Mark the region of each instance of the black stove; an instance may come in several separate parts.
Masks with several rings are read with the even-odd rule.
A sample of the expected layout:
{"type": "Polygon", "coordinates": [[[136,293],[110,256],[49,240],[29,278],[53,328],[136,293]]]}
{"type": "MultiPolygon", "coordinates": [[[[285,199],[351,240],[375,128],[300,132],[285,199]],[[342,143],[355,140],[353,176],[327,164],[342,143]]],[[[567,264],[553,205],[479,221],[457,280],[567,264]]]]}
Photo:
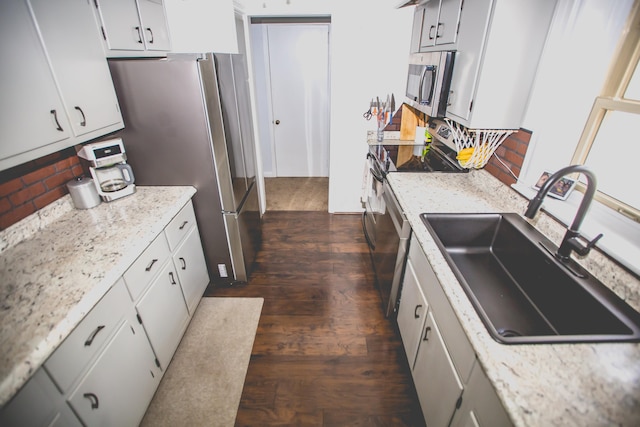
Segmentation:
{"type": "Polygon", "coordinates": [[[456,152],[439,141],[435,140],[432,143],[425,146],[417,145],[386,145],[384,144],[371,146],[371,150],[378,162],[379,169],[386,172],[434,172],[457,173],[466,173],[469,169],[462,168],[458,163],[456,159],[456,152]]]}

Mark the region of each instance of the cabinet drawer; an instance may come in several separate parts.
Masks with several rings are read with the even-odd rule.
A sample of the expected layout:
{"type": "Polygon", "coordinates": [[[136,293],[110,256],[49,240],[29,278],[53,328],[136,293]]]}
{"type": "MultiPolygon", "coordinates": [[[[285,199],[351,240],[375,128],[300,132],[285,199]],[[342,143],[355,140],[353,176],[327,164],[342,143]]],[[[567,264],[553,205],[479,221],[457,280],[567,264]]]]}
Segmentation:
{"type": "Polygon", "coordinates": [[[62,391],[66,391],[72,384],[87,364],[98,352],[113,334],[124,315],[126,309],[131,304],[122,280],[119,280],[89,313],[60,346],[48,359],[44,366],[55,382],[62,391]]]}
{"type": "Polygon", "coordinates": [[[417,242],[413,242],[410,248],[410,258],[413,263],[430,308],[434,313],[434,317],[438,323],[443,339],[459,374],[463,382],[468,381],[475,359],[475,353],[439,282],[426,256],[417,242]]]}
{"type": "Polygon", "coordinates": [[[85,426],[138,426],[159,383],[161,374],[154,364],[154,357],[142,329],[133,316],[129,317],[122,323],[116,334],[82,380],[68,398],[69,403],[85,426]]]}
{"type": "Polygon", "coordinates": [[[195,214],[191,200],[187,205],[185,205],[182,209],[173,219],[165,229],[166,236],[171,250],[175,250],[178,245],[196,223],[195,214]]]}
{"type": "Polygon", "coordinates": [[[139,297],[147,286],[157,274],[160,270],[165,262],[170,257],[170,250],[163,232],[147,247],[143,253],[123,275],[127,287],[133,301],[139,297]]]}

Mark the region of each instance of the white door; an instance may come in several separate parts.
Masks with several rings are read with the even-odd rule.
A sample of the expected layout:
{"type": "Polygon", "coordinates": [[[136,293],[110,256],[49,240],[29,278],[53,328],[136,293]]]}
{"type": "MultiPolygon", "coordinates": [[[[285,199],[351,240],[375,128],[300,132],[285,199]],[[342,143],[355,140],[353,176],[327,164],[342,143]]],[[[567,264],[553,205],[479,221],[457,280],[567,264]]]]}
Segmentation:
{"type": "Polygon", "coordinates": [[[329,24],[269,24],[267,29],[269,65],[271,77],[270,85],[273,134],[273,151],[275,163],[275,174],[279,177],[327,177],[329,172],[329,24]]]}

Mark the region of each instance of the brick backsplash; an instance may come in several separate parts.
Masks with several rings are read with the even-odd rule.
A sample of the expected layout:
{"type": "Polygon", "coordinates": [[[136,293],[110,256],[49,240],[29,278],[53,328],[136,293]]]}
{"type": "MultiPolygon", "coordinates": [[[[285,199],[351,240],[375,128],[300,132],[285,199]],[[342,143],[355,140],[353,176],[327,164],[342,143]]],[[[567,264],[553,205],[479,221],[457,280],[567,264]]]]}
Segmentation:
{"type": "Polygon", "coordinates": [[[83,170],[76,155],[76,150],[72,147],[0,172],[0,230],[3,230],[47,205],[69,193],[65,184],[74,178],[83,174],[83,170]]]}
{"type": "MultiPolygon", "coordinates": [[[[519,176],[527,149],[531,138],[531,131],[521,128],[519,131],[512,134],[496,149],[495,153],[508,167],[518,178],[519,176]]],[[[485,167],[485,170],[497,178],[506,185],[514,184],[517,180],[495,156],[492,156],[490,160],[485,167]]]]}

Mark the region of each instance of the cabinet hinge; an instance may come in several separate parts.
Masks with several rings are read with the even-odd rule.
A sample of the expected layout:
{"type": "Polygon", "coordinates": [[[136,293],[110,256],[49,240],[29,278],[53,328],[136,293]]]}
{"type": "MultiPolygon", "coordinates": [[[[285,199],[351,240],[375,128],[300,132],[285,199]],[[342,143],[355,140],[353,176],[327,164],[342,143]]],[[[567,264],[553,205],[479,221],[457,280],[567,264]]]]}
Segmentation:
{"type": "Polygon", "coordinates": [[[156,357],[155,359],[155,363],[158,368],[160,368],[160,363],[158,359],[156,357]]]}
{"type": "Polygon", "coordinates": [[[137,319],[140,325],[141,324],[142,326],[142,322],[143,323],[141,318],[139,314],[136,314],[137,319]]]}

